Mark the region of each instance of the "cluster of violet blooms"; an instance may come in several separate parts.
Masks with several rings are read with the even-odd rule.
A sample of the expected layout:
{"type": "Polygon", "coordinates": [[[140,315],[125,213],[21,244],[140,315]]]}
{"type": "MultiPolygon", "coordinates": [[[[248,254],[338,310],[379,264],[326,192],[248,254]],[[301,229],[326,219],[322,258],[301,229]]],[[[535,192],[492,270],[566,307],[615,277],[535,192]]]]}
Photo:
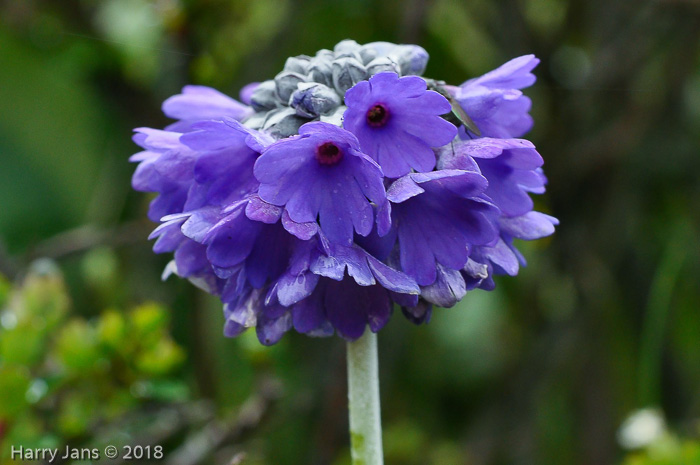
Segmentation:
{"type": "Polygon", "coordinates": [[[241,92],[241,103],[209,87],[188,86],[162,104],[166,116],[179,120],[164,130],[138,128],[133,140],[144,149],[130,158],[139,164],[132,179],[135,190],[158,193],[150,205],[149,218],[162,223],[153,231],[155,253],[175,252],[163,276],[175,274],[218,296],[224,304],[225,334],[233,337],[254,326],[261,344],[275,344],[289,328],[313,336],[328,336],[336,331],[347,340],[359,339],[367,325],[375,333],[388,322],[395,302],[409,320],[418,324],[430,321],[432,306],[451,307],[473,288],[494,289],[494,274],[516,275],[524,259],[512,243],[514,239],[532,240],[552,234],[557,219],[535,211],[529,193],[544,193],[546,180],[541,168],[543,160],[531,142],[519,138],[531,128],[530,101],[520,90],[536,81],[531,71],[540,61],[531,55],[519,57],[480,77],[455,86],[421,77],[429,56],[420,46],[378,42],[360,45],[349,39],[315,55],[291,57],[274,80],[247,85],[241,92]]]}

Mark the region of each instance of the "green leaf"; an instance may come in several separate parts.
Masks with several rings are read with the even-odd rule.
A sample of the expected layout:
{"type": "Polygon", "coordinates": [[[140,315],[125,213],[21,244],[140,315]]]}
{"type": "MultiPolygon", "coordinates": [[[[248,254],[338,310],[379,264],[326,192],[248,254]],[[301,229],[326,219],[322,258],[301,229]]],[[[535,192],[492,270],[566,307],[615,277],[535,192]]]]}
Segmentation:
{"type": "Polygon", "coordinates": [[[24,410],[28,404],[25,397],[28,388],[30,384],[30,377],[27,370],[21,367],[3,366],[0,369],[0,418],[5,419],[12,418],[24,410]]]}

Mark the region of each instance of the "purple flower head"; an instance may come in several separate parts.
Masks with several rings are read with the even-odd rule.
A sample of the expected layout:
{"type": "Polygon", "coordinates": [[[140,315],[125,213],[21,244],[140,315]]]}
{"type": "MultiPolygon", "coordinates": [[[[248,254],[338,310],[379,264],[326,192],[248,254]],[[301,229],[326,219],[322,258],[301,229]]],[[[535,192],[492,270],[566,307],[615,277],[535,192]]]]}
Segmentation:
{"type": "Polygon", "coordinates": [[[427,90],[425,80],[416,76],[408,76],[400,78],[394,73],[380,73],[365,81],[358,83],[345,94],[345,102],[348,108],[344,116],[344,127],[356,135],[362,147],[381,167],[387,177],[397,178],[408,173],[413,169],[420,172],[426,172],[435,168],[435,155],[431,147],[438,147],[448,143],[457,135],[456,127],[439,116],[451,112],[451,106],[447,99],[436,92],[427,90]]]}
{"type": "Polygon", "coordinates": [[[530,100],[519,90],[534,83],[533,69],[539,61],[531,55],[517,58],[493,71],[456,87],[421,77],[429,58],[421,46],[375,42],[362,45],[347,39],[330,50],[289,58],[276,77],[243,87],[239,102],[209,87],[188,86],[162,104],[165,115],[179,120],[164,130],[138,128],[133,140],[144,149],[129,160],[139,163],[132,180],[134,189],[158,194],[149,207],[149,217],[161,224],[152,232],[155,253],[173,252],[174,257],[162,276],[178,275],[218,297],[224,305],[224,334],[233,337],[252,327],[263,345],[275,344],[290,329],[312,336],[338,335],[350,341],[359,338],[367,329],[376,332],[387,324],[396,303],[408,319],[417,324],[430,322],[434,307],[452,307],[473,289],[494,289],[494,274],[516,275],[525,260],[515,246],[515,239],[532,240],[552,234],[558,220],[533,210],[532,194],[543,194],[547,181],[542,170],[543,160],[531,142],[518,138],[531,128],[530,100]]]}
{"type": "Polygon", "coordinates": [[[376,163],[361,151],[356,136],[329,123],[313,122],[300,127],[299,136],[280,140],[267,148],[255,163],[254,174],[260,183],[259,194],[263,200],[274,205],[283,206],[292,220],[299,223],[314,222],[318,219],[322,230],[331,242],[352,244],[353,228],[358,234],[368,235],[373,225],[373,211],[370,202],[380,203],[385,201],[382,171],[376,163]]]}
{"type": "Polygon", "coordinates": [[[526,55],[511,60],[500,67],[480,77],[467,81],[457,88],[452,88],[454,97],[479,128],[482,136],[503,138],[520,137],[532,128],[533,121],[529,113],[531,106],[531,100],[522,94],[521,89],[532,85],[537,78],[530,72],[540,61],[532,55],[526,55]]]}

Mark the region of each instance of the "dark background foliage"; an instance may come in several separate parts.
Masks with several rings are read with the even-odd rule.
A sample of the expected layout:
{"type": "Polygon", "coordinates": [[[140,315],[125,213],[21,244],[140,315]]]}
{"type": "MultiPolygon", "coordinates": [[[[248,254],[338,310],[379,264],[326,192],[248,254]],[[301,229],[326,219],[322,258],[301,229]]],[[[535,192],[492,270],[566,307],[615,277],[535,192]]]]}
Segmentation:
{"type": "Polygon", "coordinates": [[[700,5],[696,0],[431,0],[390,1],[230,0],[4,0],[0,2],[0,262],[3,315],[0,338],[0,447],[4,458],[11,441],[78,446],[108,442],[164,444],[167,463],[249,463],[254,464],[349,463],[343,340],[316,340],[289,333],[275,348],[261,348],[251,333],[232,341],[222,337],[221,305],[185,282],[158,280],[168,258],[151,254],[145,212],[149,198],[130,189],[131,128],[166,126],[159,104],[187,83],[210,85],[235,97],[244,83],[272,78],[288,56],[314,52],[349,37],[363,43],[380,40],[421,44],[432,55],[426,75],[457,84],[490,70],[516,56],[534,52],[540,59],[537,83],[525,92],[533,99],[534,130],[528,135],[543,155],[550,184],[546,195],[537,199],[538,208],[562,220],[554,237],[521,246],[530,263],[517,278],[498,278],[495,292],[471,292],[457,308],[436,310],[428,327],[414,327],[397,314],[379,336],[385,448],[388,464],[528,464],[700,463],[692,442],[697,436],[700,399],[700,5]],[[46,276],[73,320],[48,332],[39,322],[35,329],[46,342],[31,361],[20,358],[14,367],[2,344],[16,326],[10,317],[33,292],[36,274],[46,276]],[[626,416],[642,407],[658,407],[669,423],[674,453],[626,456],[615,436],[626,416]],[[138,351],[166,350],[153,357],[166,365],[131,366],[134,355],[109,352],[107,341],[136,344],[125,335],[110,339],[109,324],[138,325],[138,309],[147,300],[169,307],[169,323],[158,316],[152,341],[138,351]],[[93,413],[95,391],[116,405],[106,414],[93,413]],[[94,369],[102,375],[92,392],[78,381],[94,369]],[[128,428],[159,417],[168,427],[128,428]],[[72,354],[89,365],[87,370],[71,373],[72,354]],[[11,409],[27,388],[25,410],[11,409]],[[72,429],[52,418],[78,418],[72,429]],[[66,282],[66,290],[56,291],[54,279],[66,282]],[[183,446],[199,443],[199,456],[183,446]],[[179,348],[187,359],[178,367],[179,348]]]}

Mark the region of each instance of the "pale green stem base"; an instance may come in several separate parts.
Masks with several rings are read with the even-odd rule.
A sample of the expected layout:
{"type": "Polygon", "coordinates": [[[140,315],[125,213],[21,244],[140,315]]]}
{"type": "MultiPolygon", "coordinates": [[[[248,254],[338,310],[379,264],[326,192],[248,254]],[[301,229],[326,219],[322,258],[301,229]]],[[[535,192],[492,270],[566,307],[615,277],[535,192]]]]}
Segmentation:
{"type": "Polygon", "coordinates": [[[382,437],[380,409],[377,346],[377,335],[368,330],[356,341],[347,343],[348,385],[349,411],[352,465],[383,465],[382,437]]]}

